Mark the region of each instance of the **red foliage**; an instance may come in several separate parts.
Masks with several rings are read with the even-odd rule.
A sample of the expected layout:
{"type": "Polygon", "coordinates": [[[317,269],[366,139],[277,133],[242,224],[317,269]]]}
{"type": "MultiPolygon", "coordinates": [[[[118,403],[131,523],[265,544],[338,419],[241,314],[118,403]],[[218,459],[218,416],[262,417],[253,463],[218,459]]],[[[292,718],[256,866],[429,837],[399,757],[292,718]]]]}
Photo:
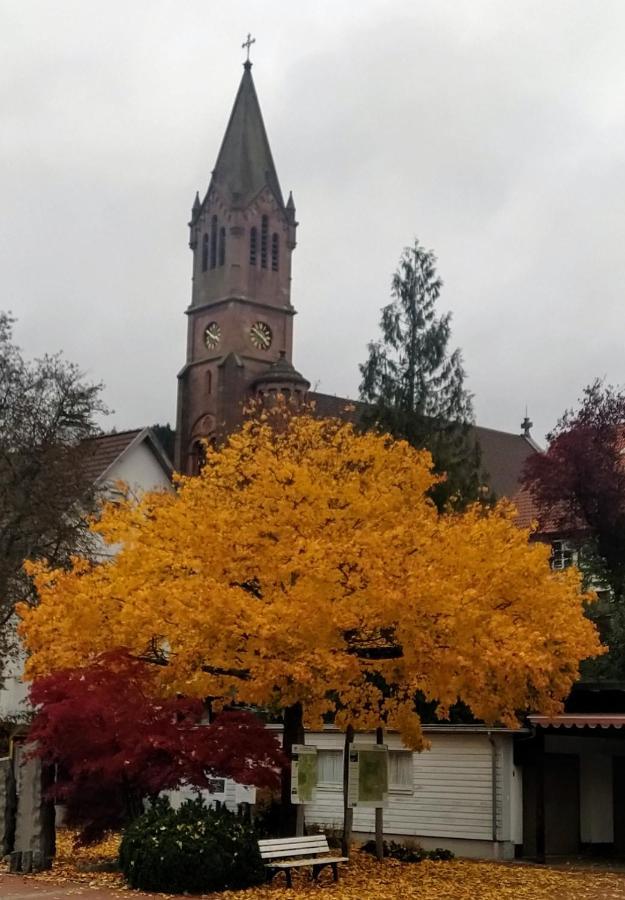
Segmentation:
{"type": "Polygon", "coordinates": [[[154,666],[132,658],[123,650],[116,650],[104,654],[88,667],[60,671],[34,681],[30,694],[37,711],[29,736],[43,762],[57,766],[58,776],[52,791],[54,798],[68,805],[68,823],[82,827],[82,841],[96,840],[104,831],[118,826],[140,809],[142,799],[185,784],[209,789],[211,777],[230,777],[241,783],[275,788],[279,782],[279,770],[284,761],[277,742],[254,714],[238,711],[224,712],[209,724],[201,724],[206,709],[200,701],[178,697],[156,700],[153,695],[154,666]]]}
{"type": "Polygon", "coordinates": [[[610,573],[612,584],[617,593],[621,593],[625,584],[625,411],[625,394],[597,381],[586,388],[577,410],[566,412],[549,437],[549,446],[545,454],[536,454],[527,461],[524,480],[538,507],[539,529],[564,533],[575,533],[582,539],[591,540],[610,573]]]}

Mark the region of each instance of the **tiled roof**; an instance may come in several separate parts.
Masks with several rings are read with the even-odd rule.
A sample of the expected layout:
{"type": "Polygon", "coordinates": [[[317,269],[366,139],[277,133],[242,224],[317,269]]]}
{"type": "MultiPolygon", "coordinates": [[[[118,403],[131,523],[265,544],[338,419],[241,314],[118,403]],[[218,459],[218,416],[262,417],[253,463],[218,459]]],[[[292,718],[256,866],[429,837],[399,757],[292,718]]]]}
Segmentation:
{"type": "Polygon", "coordinates": [[[336,417],[350,422],[357,423],[367,408],[367,404],[360,401],[356,401],[334,395],[329,395],[316,392],[308,392],[307,399],[314,404],[316,414],[322,417],[336,417]]]}
{"type": "Polygon", "coordinates": [[[141,433],[143,428],[115,433],[102,435],[84,442],[85,462],[85,474],[94,482],[100,478],[107,470],[141,433]]]}
{"type": "MultiPolygon", "coordinates": [[[[521,435],[475,426],[474,430],[482,451],[482,464],[488,484],[498,497],[515,497],[520,490],[522,472],[526,459],[539,451],[531,439],[521,435]]],[[[314,402],[316,414],[323,416],[333,416],[357,423],[367,407],[367,403],[315,392],[309,392],[308,399],[314,402]]]]}
{"type": "Polygon", "coordinates": [[[558,535],[574,535],[585,531],[586,527],[581,518],[570,514],[563,505],[557,505],[545,512],[541,510],[528,489],[523,487],[516,495],[511,498],[517,508],[518,513],[517,524],[521,527],[528,527],[535,521],[538,525],[536,536],[553,539],[558,535]]]}
{"type": "Polygon", "coordinates": [[[530,439],[522,435],[476,426],[475,431],[482,453],[482,465],[487,477],[487,482],[499,499],[505,497],[512,498],[517,494],[520,488],[523,468],[527,459],[539,451],[530,439]]]}

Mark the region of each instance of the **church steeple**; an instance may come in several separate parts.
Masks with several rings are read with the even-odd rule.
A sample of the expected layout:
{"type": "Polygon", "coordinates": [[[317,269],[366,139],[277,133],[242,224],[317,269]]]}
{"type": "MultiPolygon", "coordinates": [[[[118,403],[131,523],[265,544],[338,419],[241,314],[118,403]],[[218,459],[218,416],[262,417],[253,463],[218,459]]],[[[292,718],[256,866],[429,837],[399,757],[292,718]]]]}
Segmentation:
{"type": "MultiPolygon", "coordinates": [[[[244,70],[204,200],[195,199],[190,220],[190,246],[193,252],[193,279],[191,303],[188,309],[187,362],[179,376],[176,465],[183,472],[192,472],[201,456],[202,440],[222,437],[241,421],[244,404],[258,391],[257,379],[271,370],[272,391],[277,377],[293,381],[292,350],[293,309],[290,298],[292,253],[296,244],[295,206],[291,194],[285,206],[248,60],[244,64],[244,70]]],[[[297,390],[301,392],[305,379],[298,375],[297,390]]]]}
{"type": "Polygon", "coordinates": [[[251,72],[251,62],[245,62],[244,71],[212,176],[212,181],[220,190],[224,199],[235,207],[245,209],[264,187],[269,187],[280,206],[285,207],[251,72]]]}

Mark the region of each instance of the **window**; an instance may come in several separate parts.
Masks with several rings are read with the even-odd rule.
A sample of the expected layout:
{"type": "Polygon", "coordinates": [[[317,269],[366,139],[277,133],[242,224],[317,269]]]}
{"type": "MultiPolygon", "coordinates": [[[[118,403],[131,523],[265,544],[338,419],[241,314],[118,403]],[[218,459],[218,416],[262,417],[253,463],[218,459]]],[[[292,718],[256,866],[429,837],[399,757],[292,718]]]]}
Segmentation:
{"type": "Polygon", "coordinates": [[[342,785],[343,777],[343,752],[339,750],[319,750],[317,755],[318,761],[318,785],[322,788],[328,788],[342,785]]]}
{"type": "Polygon", "coordinates": [[[553,570],[562,570],[567,568],[577,562],[577,552],[573,546],[567,540],[555,540],[552,545],[551,566],[553,570]]]}
{"type": "Polygon", "coordinates": [[[210,394],[212,393],[212,373],[209,369],[206,374],[207,376],[207,393],[210,394]]]}
{"type": "Polygon", "coordinates": [[[256,227],[252,227],[250,231],[250,265],[255,266],[257,262],[257,240],[258,236],[256,227]]]}
{"type": "Polygon", "coordinates": [[[196,439],[193,443],[191,448],[190,459],[189,474],[194,475],[200,474],[205,462],[205,449],[203,441],[200,439],[196,439]]]}
{"type": "Polygon", "coordinates": [[[272,238],[272,271],[277,272],[279,268],[279,236],[277,233],[273,233],[272,238]]]}
{"type": "Polygon", "coordinates": [[[219,267],[223,266],[225,263],[225,254],[226,232],[224,227],[221,227],[219,233],[219,267]]]}
{"type": "Polygon", "coordinates": [[[409,792],[413,791],[414,774],[413,769],[413,754],[409,751],[389,751],[389,790],[394,791],[409,792]]]}
{"type": "Polygon", "coordinates": [[[202,270],[203,272],[207,271],[209,262],[209,237],[208,233],[204,233],[202,240],[202,270]]]}
{"type": "Polygon", "coordinates": [[[217,266],[217,247],[218,225],[217,216],[213,216],[211,224],[211,238],[210,261],[210,268],[213,269],[217,266]]]}
{"type": "Polygon", "coordinates": [[[268,216],[264,215],[262,218],[261,229],[261,267],[265,269],[267,268],[268,246],[268,216]]]}

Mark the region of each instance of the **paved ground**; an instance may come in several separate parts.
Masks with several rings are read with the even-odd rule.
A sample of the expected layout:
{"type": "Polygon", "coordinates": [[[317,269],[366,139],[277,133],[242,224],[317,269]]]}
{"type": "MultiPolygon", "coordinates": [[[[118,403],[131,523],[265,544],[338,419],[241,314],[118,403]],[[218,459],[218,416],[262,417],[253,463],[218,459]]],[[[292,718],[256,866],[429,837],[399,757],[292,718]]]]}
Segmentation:
{"type": "Polygon", "coordinates": [[[0,900],[66,900],[70,898],[82,896],[87,897],[91,900],[116,900],[121,897],[127,900],[131,897],[135,900],[147,900],[150,895],[118,891],[92,887],[87,884],[65,883],[57,886],[16,875],[8,875],[0,874],[0,900]]]}

